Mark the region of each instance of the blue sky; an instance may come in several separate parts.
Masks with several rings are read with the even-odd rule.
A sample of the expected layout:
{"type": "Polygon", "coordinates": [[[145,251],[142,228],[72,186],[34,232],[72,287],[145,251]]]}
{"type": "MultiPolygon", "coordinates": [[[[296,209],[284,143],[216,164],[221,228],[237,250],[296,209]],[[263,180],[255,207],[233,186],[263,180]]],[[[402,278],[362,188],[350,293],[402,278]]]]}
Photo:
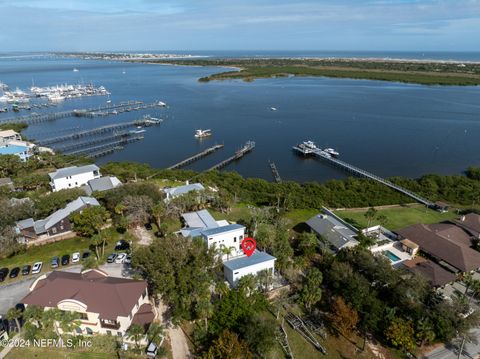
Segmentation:
{"type": "Polygon", "coordinates": [[[35,0],[0,0],[0,37],[1,51],[84,50],[273,50],[343,50],[480,51],[480,0],[284,0],[35,0]]]}

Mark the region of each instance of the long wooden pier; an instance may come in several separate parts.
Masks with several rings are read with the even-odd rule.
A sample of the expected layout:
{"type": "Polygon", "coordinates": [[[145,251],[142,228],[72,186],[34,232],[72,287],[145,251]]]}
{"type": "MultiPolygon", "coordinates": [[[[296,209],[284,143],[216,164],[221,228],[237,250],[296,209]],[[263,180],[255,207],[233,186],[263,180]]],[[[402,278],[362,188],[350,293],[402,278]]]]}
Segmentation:
{"type": "Polygon", "coordinates": [[[222,168],[226,166],[230,163],[239,159],[253,150],[255,146],[255,142],[251,141],[247,141],[245,145],[240,149],[236,151],[234,155],[217,164],[206,170],[207,171],[217,170],[222,168]]]}
{"type": "Polygon", "coordinates": [[[269,161],[269,165],[271,169],[274,179],[277,183],[281,183],[282,181],[282,180],[279,173],[278,168],[277,168],[275,163],[269,161]]]}
{"type": "Polygon", "coordinates": [[[367,178],[375,181],[385,185],[407,196],[424,205],[435,209],[439,209],[437,205],[429,200],[413,192],[391,182],[381,177],[362,169],[340,160],[332,156],[324,151],[320,149],[311,149],[306,152],[302,151],[299,147],[293,147],[296,151],[305,154],[312,154],[330,163],[331,164],[357,176],[367,178]]]}
{"type": "Polygon", "coordinates": [[[111,132],[135,126],[147,126],[161,123],[153,120],[149,120],[141,119],[138,120],[120,123],[108,125],[78,132],[69,134],[36,141],[37,144],[44,146],[49,145],[60,142],[76,139],[83,137],[92,135],[96,135],[104,133],[111,132]]]}
{"type": "Polygon", "coordinates": [[[4,119],[0,119],[0,124],[13,123],[20,123],[33,124],[57,120],[72,117],[90,117],[114,115],[120,113],[140,110],[157,107],[164,107],[164,104],[158,101],[149,103],[145,103],[138,101],[129,101],[116,104],[110,104],[96,108],[80,109],[76,109],[67,111],[48,113],[41,114],[33,113],[27,116],[12,117],[4,119]]]}
{"type": "Polygon", "coordinates": [[[126,137],[118,140],[91,147],[84,148],[68,153],[70,155],[80,155],[85,154],[88,158],[89,154],[101,153],[101,152],[111,148],[118,148],[130,143],[142,140],[145,137],[142,135],[138,135],[136,136],[126,137]]]}
{"type": "Polygon", "coordinates": [[[167,168],[168,169],[176,169],[182,167],[186,165],[194,162],[224,147],[224,145],[223,144],[219,144],[212,147],[210,147],[201,152],[200,152],[181,161],[167,168]]]}
{"type": "Polygon", "coordinates": [[[96,138],[85,141],[69,143],[61,146],[53,146],[56,151],[60,151],[63,153],[68,154],[70,151],[82,148],[86,148],[98,144],[104,143],[108,141],[115,140],[132,135],[129,131],[121,131],[119,132],[115,132],[107,136],[101,136],[100,138],[96,138]]]}

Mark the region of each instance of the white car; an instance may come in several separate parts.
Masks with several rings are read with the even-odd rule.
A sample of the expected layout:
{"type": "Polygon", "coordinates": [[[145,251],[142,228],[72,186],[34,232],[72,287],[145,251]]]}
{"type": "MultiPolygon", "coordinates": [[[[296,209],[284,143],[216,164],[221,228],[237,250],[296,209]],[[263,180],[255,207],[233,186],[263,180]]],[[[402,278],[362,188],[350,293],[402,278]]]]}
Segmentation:
{"type": "Polygon", "coordinates": [[[127,255],[124,253],[119,253],[115,259],[115,263],[123,263],[127,255]]]}
{"type": "Polygon", "coordinates": [[[75,263],[79,262],[80,258],[80,253],[78,252],[76,252],[72,254],[72,256],[71,263],[75,263]]]}
{"type": "Polygon", "coordinates": [[[37,262],[32,266],[32,270],[31,272],[32,274],[36,274],[40,273],[40,272],[42,268],[43,263],[41,262],[37,262]]]}

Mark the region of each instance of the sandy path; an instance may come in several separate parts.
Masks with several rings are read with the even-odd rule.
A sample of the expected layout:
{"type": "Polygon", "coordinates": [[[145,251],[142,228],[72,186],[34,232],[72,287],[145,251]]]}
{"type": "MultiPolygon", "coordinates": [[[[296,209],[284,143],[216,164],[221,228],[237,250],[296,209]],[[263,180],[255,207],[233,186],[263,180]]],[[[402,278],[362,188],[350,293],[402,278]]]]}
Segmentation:
{"type": "Polygon", "coordinates": [[[138,244],[147,246],[148,245],[153,241],[153,239],[150,233],[142,226],[138,226],[133,229],[133,233],[139,240],[138,244]]]}

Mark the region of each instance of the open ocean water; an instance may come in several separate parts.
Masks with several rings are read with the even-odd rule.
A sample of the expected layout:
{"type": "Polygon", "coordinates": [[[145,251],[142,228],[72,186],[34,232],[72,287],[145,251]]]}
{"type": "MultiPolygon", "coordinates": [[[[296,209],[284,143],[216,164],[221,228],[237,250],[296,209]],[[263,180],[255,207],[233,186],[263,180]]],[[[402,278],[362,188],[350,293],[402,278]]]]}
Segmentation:
{"type": "MultiPolygon", "coordinates": [[[[185,168],[201,171],[230,156],[248,140],[256,141],[256,149],[241,160],[226,167],[224,171],[236,171],[245,176],[272,179],[268,161],[275,161],[283,179],[305,181],[344,178],[343,172],[315,159],[304,159],[294,154],[290,147],[304,140],[313,140],[321,147],[333,147],[339,151],[343,160],[382,176],[400,176],[417,177],[427,173],[460,174],[470,165],[480,165],[480,87],[455,87],[427,86],[378,81],[322,78],[294,78],[262,79],[249,83],[239,80],[199,83],[198,78],[223,69],[208,67],[185,67],[57,58],[49,56],[29,56],[25,54],[0,54],[0,80],[13,88],[27,89],[32,86],[47,86],[65,83],[91,82],[98,86],[103,85],[110,91],[112,103],[129,100],[149,101],[160,100],[168,103],[168,108],[125,113],[117,116],[91,118],[69,118],[30,126],[25,133],[28,137],[40,139],[139,118],[146,114],[166,119],[161,126],[146,128],[145,140],[128,145],[122,150],[98,159],[98,163],[127,160],[148,163],[155,167],[166,167],[216,143],[226,144],[223,149],[185,168]],[[214,135],[200,142],[192,136],[197,128],[211,128],[214,135]]],[[[360,57],[438,59],[464,61],[480,61],[480,53],[425,53],[307,52],[190,52],[195,55],[226,57],[251,56],[360,57]]],[[[108,97],[88,97],[72,100],[66,100],[58,106],[47,110],[31,110],[37,112],[60,111],[98,106],[106,103],[108,97]]],[[[15,115],[10,112],[0,115],[0,120],[15,115]]],[[[22,111],[15,116],[27,115],[31,111],[22,111]]]]}

